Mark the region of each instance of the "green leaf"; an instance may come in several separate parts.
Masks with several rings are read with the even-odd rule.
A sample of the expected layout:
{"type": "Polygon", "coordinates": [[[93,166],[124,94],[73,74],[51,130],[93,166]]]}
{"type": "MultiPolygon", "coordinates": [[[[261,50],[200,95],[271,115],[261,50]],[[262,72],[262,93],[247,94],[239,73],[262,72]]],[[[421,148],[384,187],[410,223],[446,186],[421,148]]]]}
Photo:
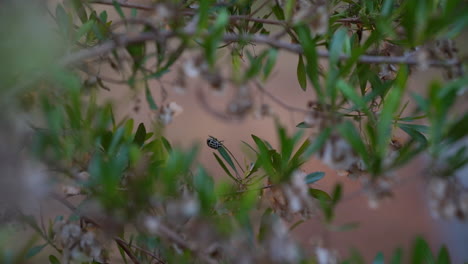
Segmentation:
{"type": "Polygon", "coordinates": [[[165,148],[168,152],[172,151],[172,147],[170,143],[165,137],[161,137],[161,140],[165,148]]]}
{"type": "Polygon", "coordinates": [[[366,165],[370,164],[369,163],[369,154],[365,145],[359,133],[356,129],[354,125],[349,121],[344,121],[339,127],[338,125],[338,130],[343,138],[351,145],[354,151],[356,151],[363,160],[366,165]]]}
{"type": "Polygon", "coordinates": [[[336,31],[335,32],[332,38],[331,43],[329,50],[330,54],[329,59],[330,65],[335,65],[339,60],[341,54],[342,56],[342,48],[344,44],[347,37],[347,29],[345,28],[341,28],[336,31]]]}
{"type": "Polygon", "coordinates": [[[264,79],[268,78],[275,65],[277,58],[278,54],[278,50],[273,48],[268,50],[267,60],[265,64],[263,69],[264,79]]]}
{"type": "Polygon", "coordinates": [[[30,248],[27,252],[25,258],[28,259],[33,257],[42,251],[42,249],[48,245],[48,243],[46,243],[42,245],[38,245],[30,248]]]}
{"type": "Polygon", "coordinates": [[[149,88],[147,81],[145,81],[145,94],[146,100],[151,110],[157,110],[158,108],[157,104],[156,104],[154,99],[149,88]]]}
{"type": "Polygon", "coordinates": [[[320,87],[319,78],[319,72],[318,57],[316,49],[316,42],[312,39],[310,29],[304,25],[300,26],[296,26],[295,29],[298,35],[302,49],[303,48],[307,63],[306,66],[306,72],[318,96],[319,101],[323,101],[324,99],[322,95],[323,93],[320,87]]]}
{"type": "Polygon", "coordinates": [[[119,15],[121,19],[125,19],[125,16],[123,11],[121,7],[119,2],[115,0],[112,1],[115,9],[119,15]]]}
{"type": "Polygon", "coordinates": [[[429,131],[429,127],[425,125],[410,124],[406,123],[397,123],[397,126],[406,131],[405,129],[408,129],[416,131],[422,134],[427,134],[429,131]]]}
{"type": "Polygon", "coordinates": [[[437,259],[436,264],[450,264],[451,262],[450,256],[447,248],[445,247],[447,246],[442,246],[439,251],[437,259]]]}
{"type": "Polygon", "coordinates": [[[340,184],[336,184],[332,195],[332,202],[333,204],[337,204],[337,202],[341,199],[342,195],[342,185],[340,184]]]}
{"type": "Polygon", "coordinates": [[[251,135],[259,150],[258,159],[259,163],[260,162],[261,166],[270,177],[274,177],[277,175],[276,174],[271,156],[272,155],[269,150],[264,141],[254,135],[251,135]]]}
{"type": "Polygon", "coordinates": [[[313,127],[309,125],[304,122],[301,122],[295,126],[298,128],[311,128],[313,127]]]}
{"type": "Polygon", "coordinates": [[[331,134],[331,129],[332,128],[328,127],[324,129],[320,132],[320,133],[315,139],[313,143],[310,144],[304,153],[304,158],[308,158],[309,157],[321,148],[331,134]]]}
{"type": "Polygon", "coordinates": [[[274,13],[277,19],[281,20],[285,20],[285,16],[282,8],[277,4],[272,7],[273,14],[274,13]]]}
{"type": "Polygon", "coordinates": [[[339,80],[336,85],[346,98],[352,102],[358,110],[364,111],[368,116],[372,116],[363,98],[360,96],[358,94],[351,86],[342,80],[339,80]]]}
{"type": "Polygon", "coordinates": [[[403,251],[401,248],[397,248],[394,252],[391,260],[391,264],[400,264],[402,263],[402,259],[403,251]]]}
{"type": "Polygon", "coordinates": [[[332,201],[332,199],[329,194],[324,191],[318,189],[310,188],[309,189],[309,194],[313,197],[319,200],[322,200],[327,202],[332,201]]]}
{"type": "Polygon", "coordinates": [[[133,60],[133,70],[135,71],[140,68],[144,61],[145,53],[146,49],[146,45],[143,41],[143,43],[138,43],[132,44],[127,46],[127,50],[131,56],[133,60]]]}
{"type": "Polygon", "coordinates": [[[83,4],[81,0],[72,0],[72,5],[79,18],[82,23],[85,23],[88,19],[85,7],[84,8],[83,4]]]}
{"type": "Polygon", "coordinates": [[[311,184],[316,182],[323,178],[325,175],[325,173],[320,171],[316,172],[314,172],[309,174],[305,177],[305,181],[307,184],[311,184]]]}
{"type": "Polygon", "coordinates": [[[360,223],[358,222],[350,222],[342,225],[334,226],[332,225],[328,227],[330,230],[338,232],[343,232],[353,230],[359,227],[360,225],[360,223]]]}
{"type": "Polygon", "coordinates": [[[213,153],[213,154],[215,157],[217,161],[222,168],[228,176],[236,182],[238,182],[238,181],[232,174],[221,159],[220,159],[216,153],[213,153]]]}
{"type": "Polygon", "coordinates": [[[306,91],[307,85],[307,79],[306,75],[305,68],[302,56],[299,56],[299,58],[297,68],[297,78],[301,88],[304,91],[306,91]]]}
{"type": "Polygon", "coordinates": [[[233,161],[231,158],[231,157],[227,151],[226,151],[225,147],[221,147],[217,149],[220,154],[223,158],[230,166],[236,173],[236,174],[238,173],[233,161]]]}
{"type": "Polygon", "coordinates": [[[135,134],[134,138],[133,143],[137,144],[138,146],[142,146],[146,139],[146,129],[143,123],[140,123],[135,134]]]}
{"type": "Polygon", "coordinates": [[[434,263],[434,258],[430,249],[427,243],[423,238],[419,237],[418,237],[413,244],[412,259],[411,263],[416,264],[421,264],[434,263]]]}
{"type": "Polygon", "coordinates": [[[80,27],[76,33],[76,39],[78,40],[83,36],[88,33],[92,29],[95,24],[96,23],[92,20],[90,20],[88,21],[82,25],[80,27]]]}
{"type": "Polygon", "coordinates": [[[379,252],[375,257],[372,263],[373,264],[384,264],[385,262],[384,256],[382,252],[379,252]]]}
{"type": "Polygon", "coordinates": [[[53,255],[49,255],[49,260],[50,264],[60,264],[60,262],[57,257],[56,257],[53,255]]]}
{"type": "Polygon", "coordinates": [[[260,222],[259,230],[258,233],[257,237],[259,241],[264,241],[266,237],[269,225],[270,227],[271,225],[271,219],[275,217],[271,208],[267,208],[262,215],[260,222]]]}

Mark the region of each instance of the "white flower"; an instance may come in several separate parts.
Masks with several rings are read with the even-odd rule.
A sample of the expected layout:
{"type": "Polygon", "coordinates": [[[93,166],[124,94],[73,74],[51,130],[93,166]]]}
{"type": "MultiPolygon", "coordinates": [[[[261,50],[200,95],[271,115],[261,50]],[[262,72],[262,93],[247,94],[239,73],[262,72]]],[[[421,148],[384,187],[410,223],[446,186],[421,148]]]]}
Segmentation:
{"type": "Polygon", "coordinates": [[[198,66],[196,65],[195,64],[194,60],[190,59],[191,60],[187,60],[183,65],[183,70],[186,76],[193,78],[198,77],[200,74],[200,70],[198,66]]]}
{"type": "Polygon", "coordinates": [[[335,252],[331,252],[331,251],[323,247],[318,246],[315,250],[316,255],[318,264],[333,264],[338,263],[338,260],[337,255],[335,252]]]}
{"type": "Polygon", "coordinates": [[[144,219],[144,223],[143,223],[145,228],[147,229],[150,234],[156,234],[158,230],[160,225],[160,221],[154,216],[146,216],[144,219]]]}
{"type": "Polygon", "coordinates": [[[168,106],[168,107],[172,112],[174,117],[178,116],[179,115],[183,112],[183,108],[178,104],[175,102],[170,102],[168,106]]]}
{"type": "Polygon", "coordinates": [[[77,241],[81,235],[81,229],[78,225],[69,223],[70,224],[67,224],[63,225],[60,231],[59,236],[60,241],[64,247],[69,247],[77,241]]]}

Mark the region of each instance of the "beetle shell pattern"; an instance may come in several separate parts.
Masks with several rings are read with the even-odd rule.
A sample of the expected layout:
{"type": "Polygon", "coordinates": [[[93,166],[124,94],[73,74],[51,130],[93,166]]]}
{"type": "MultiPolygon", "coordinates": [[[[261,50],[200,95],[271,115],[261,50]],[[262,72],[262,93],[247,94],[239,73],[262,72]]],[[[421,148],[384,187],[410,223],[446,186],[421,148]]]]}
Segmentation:
{"type": "Polygon", "coordinates": [[[218,149],[223,146],[222,141],[220,141],[217,139],[211,136],[207,139],[207,144],[210,148],[214,149],[218,149]]]}

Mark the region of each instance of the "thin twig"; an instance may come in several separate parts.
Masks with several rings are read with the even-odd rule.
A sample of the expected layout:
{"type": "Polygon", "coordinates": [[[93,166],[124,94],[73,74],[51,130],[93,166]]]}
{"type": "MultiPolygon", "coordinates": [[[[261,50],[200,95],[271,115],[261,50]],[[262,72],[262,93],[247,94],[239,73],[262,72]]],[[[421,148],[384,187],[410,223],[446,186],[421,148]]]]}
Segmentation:
{"type": "MultiPolygon", "coordinates": [[[[179,235],[163,224],[159,223],[157,231],[159,235],[168,239],[182,248],[188,250],[193,253],[206,263],[213,264],[218,264],[215,260],[209,256],[199,251],[199,249],[182,239],[179,235]]],[[[77,212],[77,208],[68,201],[56,193],[52,193],[50,196],[64,205],[69,209],[75,213],[79,213],[80,217],[97,227],[101,227],[101,225],[92,219],[81,213],[77,212]]],[[[134,255],[131,251],[128,245],[125,241],[118,237],[113,237],[114,241],[121,247],[132,260],[135,264],[140,263],[138,259],[134,255]]]]}

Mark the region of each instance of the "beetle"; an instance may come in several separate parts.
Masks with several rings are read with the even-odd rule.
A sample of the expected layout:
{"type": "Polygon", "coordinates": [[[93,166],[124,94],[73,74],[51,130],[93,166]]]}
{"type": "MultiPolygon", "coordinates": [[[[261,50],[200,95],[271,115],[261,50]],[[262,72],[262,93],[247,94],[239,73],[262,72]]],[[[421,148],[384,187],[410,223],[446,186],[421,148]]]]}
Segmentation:
{"type": "Polygon", "coordinates": [[[222,140],[218,140],[218,139],[212,136],[209,136],[208,140],[207,138],[207,144],[210,148],[214,149],[218,149],[222,147],[223,147],[222,140]]]}

